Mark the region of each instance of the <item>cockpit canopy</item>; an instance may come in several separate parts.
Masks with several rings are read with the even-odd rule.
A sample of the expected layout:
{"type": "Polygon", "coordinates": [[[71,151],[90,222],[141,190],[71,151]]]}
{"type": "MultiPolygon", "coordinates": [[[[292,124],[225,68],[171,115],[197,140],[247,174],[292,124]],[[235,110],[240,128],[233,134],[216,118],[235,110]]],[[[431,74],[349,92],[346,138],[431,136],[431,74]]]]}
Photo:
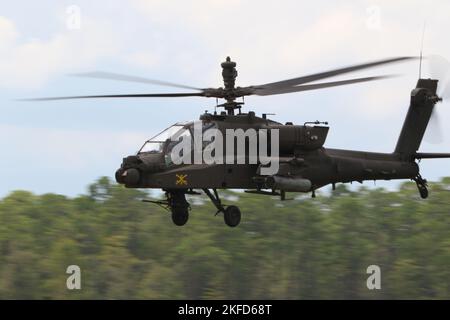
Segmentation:
{"type": "Polygon", "coordinates": [[[193,121],[189,123],[176,123],[169,127],[164,130],[148,140],[147,140],[138,152],[139,153],[144,153],[148,152],[153,153],[158,153],[163,151],[165,143],[171,141],[175,140],[179,140],[183,135],[191,135],[189,127],[193,125],[193,121]]]}
{"type": "Polygon", "coordinates": [[[200,123],[202,128],[202,132],[204,132],[208,129],[216,127],[214,123],[203,121],[196,122],[192,122],[176,123],[169,127],[150,139],[146,141],[137,154],[144,153],[159,153],[163,152],[167,153],[171,151],[173,147],[185,138],[193,139],[194,133],[194,124],[200,123]]]}

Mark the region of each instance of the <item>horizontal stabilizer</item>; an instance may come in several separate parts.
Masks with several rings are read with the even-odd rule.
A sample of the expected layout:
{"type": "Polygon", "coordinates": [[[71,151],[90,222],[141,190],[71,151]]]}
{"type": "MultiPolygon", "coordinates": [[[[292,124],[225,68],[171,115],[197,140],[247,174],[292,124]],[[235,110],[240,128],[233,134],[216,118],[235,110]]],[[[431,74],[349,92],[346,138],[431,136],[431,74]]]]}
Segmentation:
{"type": "Polygon", "coordinates": [[[442,158],[450,158],[450,153],[416,153],[414,156],[414,158],[419,159],[425,159],[442,158]]]}

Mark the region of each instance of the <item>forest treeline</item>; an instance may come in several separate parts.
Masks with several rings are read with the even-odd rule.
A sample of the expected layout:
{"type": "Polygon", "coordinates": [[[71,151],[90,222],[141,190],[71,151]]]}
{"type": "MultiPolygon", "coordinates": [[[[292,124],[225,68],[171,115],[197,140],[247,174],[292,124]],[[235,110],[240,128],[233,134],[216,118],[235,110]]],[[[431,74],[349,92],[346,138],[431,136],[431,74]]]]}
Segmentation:
{"type": "Polygon", "coordinates": [[[237,202],[243,214],[241,225],[235,228],[226,227],[221,216],[213,216],[216,210],[204,196],[189,197],[192,207],[189,222],[183,228],[173,225],[170,216],[164,209],[139,200],[152,196],[147,192],[122,188],[105,177],[90,185],[86,194],[72,198],[55,194],[36,195],[25,191],[15,191],[0,200],[0,299],[282,299],[450,299],[450,177],[430,185],[430,198],[421,201],[414,183],[405,183],[396,191],[362,188],[352,191],[341,185],[330,195],[320,195],[313,200],[308,195],[287,194],[295,199],[281,202],[271,197],[226,191],[221,193],[226,203],[237,202]],[[66,267],[77,264],[81,269],[81,290],[67,290],[66,285],[66,267]],[[368,290],[366,285],[368,265],[378,265],[381,269],[381,290],[368,290]]]}

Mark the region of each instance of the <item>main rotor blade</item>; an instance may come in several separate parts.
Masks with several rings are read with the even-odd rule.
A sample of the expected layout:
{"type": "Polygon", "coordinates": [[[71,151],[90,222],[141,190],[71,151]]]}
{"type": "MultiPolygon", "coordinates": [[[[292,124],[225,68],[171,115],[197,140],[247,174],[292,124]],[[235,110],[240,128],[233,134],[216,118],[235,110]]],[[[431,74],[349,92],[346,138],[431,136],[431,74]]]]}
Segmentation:
{"type": "Polygon", "coordinates": [[[195,90],[202,90],[202,89],[182,84],[179,84],[166,81],[152,79],[136,76],[127,75],[123,74],[106,72],[100,71],[94,71],[94,72],[70,74],[71,76],[91,78],[123,81],[142,83],[159,85],[173,87],[188,89],[195,90]]]}
{"type": "Polygon", "coordinates": [[[324,72],[300,77],[281,81],[260,85],[253,87],[258,88],[267,89],[288,87],[297,86],[306,83],[323,79],[347,73],[360,70],[382,65],[404,61],[414,59],[417,57],[397,57],[395,58],[385,59],[368,63],[346,67],[344,68],[336,69],[324,72]]]}
{"type": "Polygon", "coordinates": [[[77,96],[55,97],[34,98],[30,99],[22,99],[22,101],[47,101],[62,100],[85,99],[108,98],[137,98],[160,97],[189,97],[196,96],[203,97],[206,95],[201,92],[197,93],[173,93],[151,94],[129,94],[107,95],[99,95],[77,96]]]}
{"type": "Polygon", "coordinates": [[[295,86],[294,87],[280,88],[260,89],[256,88],[253,94],[262,96],[282,94],[296,92],[314,90],[319,89],[339,86],[351,84],[355,83],[372,81],[391,77],[393,76],[383,75],[385,76],[377,76],[361,78],[358,78],[346,80],[330,82],[315,84],[295,86]]]}

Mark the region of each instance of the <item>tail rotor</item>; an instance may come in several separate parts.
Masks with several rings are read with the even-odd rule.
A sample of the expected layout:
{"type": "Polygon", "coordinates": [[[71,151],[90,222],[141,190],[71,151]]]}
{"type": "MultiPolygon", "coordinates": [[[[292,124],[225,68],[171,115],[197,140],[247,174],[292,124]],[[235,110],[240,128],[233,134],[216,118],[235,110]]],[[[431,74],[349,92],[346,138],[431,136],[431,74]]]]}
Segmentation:
{"type": "MultiPolygon", "coordinates": [[[[433,79],[439,80],[437,92],[437,96],[439,97],[442,104],[448,104],[450,101],[450,62],[443,57],[438,55],[433,55],[428,57],[427,56],[428,64],[429,76],[433,79]]],[[[443,132],[440,120],[439,111],[434,107],[431,116],[424,139],[428,142],[434,144],[443,143],[443,132]]]]}

